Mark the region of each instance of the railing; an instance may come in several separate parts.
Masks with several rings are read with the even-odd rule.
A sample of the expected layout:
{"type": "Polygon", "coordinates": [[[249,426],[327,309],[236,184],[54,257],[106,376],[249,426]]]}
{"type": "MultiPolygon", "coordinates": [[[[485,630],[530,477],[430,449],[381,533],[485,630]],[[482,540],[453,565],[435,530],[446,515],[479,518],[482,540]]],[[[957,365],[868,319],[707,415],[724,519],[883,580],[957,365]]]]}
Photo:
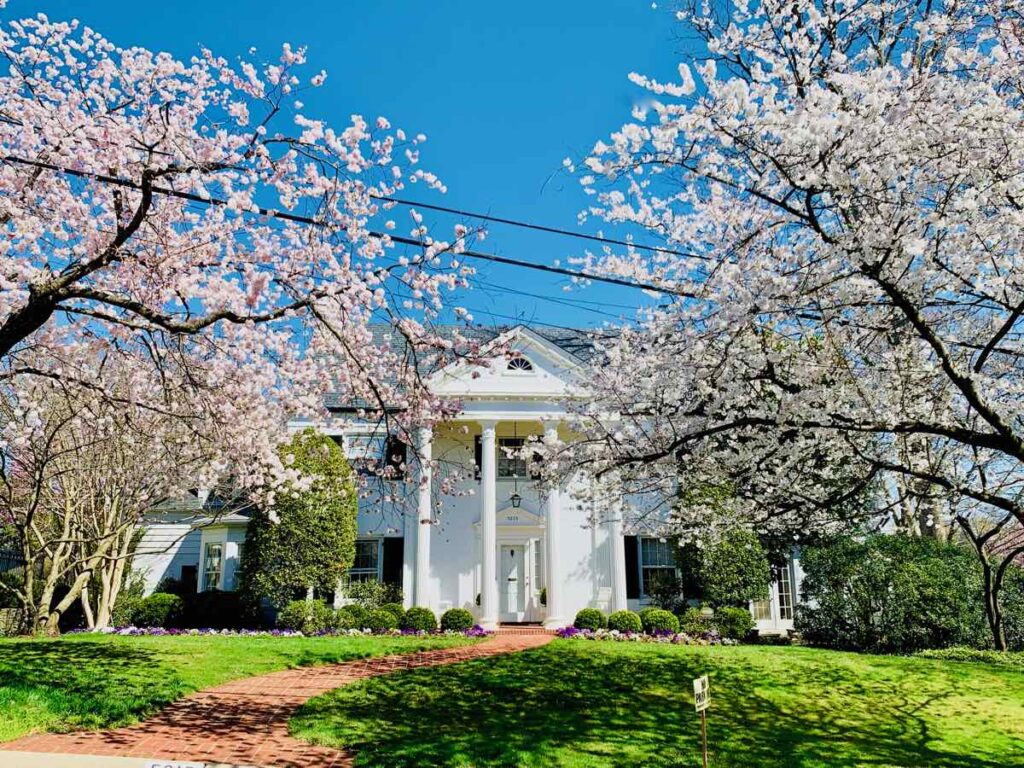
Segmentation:
{"type": "Polygon", "coordinates": [[[25,565],[25,561],[19,552],[15,550],[5,549],[0,549],[0,573],[6,572],[25,565]]]}

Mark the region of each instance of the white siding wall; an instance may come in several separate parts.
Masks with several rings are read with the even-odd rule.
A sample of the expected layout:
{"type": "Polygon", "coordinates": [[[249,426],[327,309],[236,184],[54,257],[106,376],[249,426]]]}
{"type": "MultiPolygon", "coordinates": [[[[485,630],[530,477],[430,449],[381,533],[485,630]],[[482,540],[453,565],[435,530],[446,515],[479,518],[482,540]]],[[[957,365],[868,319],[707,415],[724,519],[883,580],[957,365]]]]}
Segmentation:
{"type": "Polygon", "coordinates": [[[133,571],[143,575],[146,594],[150,594],[164,577],[179,579],[181,575],[181,565],[199,565],[201,532],[192,528],[194,520],[191,516],[175,515],[165,515],[159,520],[148,523],[139,542],[133,562],[133,571]]]}

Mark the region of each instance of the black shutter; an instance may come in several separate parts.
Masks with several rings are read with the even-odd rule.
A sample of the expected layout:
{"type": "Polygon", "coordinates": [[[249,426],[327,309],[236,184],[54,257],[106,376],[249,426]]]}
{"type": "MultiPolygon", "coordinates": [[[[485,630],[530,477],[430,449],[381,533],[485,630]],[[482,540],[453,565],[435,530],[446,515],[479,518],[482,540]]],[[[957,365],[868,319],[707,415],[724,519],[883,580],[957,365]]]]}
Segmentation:
{"type": "Polygon", "coordinates": [[[402,577],[404,553],[404,537],[384,537],[383,542],[383,561],[381,570],[383,583],[396,585],[400,587],[402,583],[402,577]]]}
{"type": "Polygon", "coordinates": [[[626,595],[628,599],[639,599],[640,595],[639,563],[638,552],[638,536],[624,536],[626,580],[626,595]]]}
{"type": "Polygon", "coordinates": [[[482,455],[482,445],[481,436],[477,435],[474,439],[474,478],[479,481],[481,477],[482,455]]]}
{"type": "Polygon", "coordinates": [[[396,436],[389,436],[385,443],[385,466],[392,471],[394,477],[403,477],[405,472],[407,459],[407,447],[406,443],[396,436]]]}

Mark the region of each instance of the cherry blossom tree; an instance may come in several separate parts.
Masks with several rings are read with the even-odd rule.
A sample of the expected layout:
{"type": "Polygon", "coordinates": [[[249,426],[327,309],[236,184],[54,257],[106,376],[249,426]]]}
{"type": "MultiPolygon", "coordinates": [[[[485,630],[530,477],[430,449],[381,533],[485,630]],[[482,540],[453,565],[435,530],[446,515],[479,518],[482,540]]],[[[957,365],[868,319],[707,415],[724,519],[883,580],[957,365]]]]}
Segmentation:
{"type": "MultiPolygon", "coordinates": [[[[585,214],[654,234],[666,244],[664,252],[606,250],[581,259],[589,268],[662,286],[666,301],[608,347],[592,378],[598,396],[579,413],[587,439],[564,462],[622,476],[627,487],[672,496],[683,476],[732,483],[739,495],[723,512],[768,530],[791,526],[806,533],[828,522],[830,511],[876,484],[896,489],[881,499],[915,498],[926,529],[937,510],[974,509],[997,520],[1008,514],[1024,522],[1021,488],[1024,445],[1021,317],[1024,313],[1024,5],[1017,0],[738,0],[711,3],[693,0],[678,11],[695,56],[681,65],[675,83],[631,75],[647,96],[630,121],[581,161],[581,181],[594,202],[585,214]]],[[[676,511],[685,524],[694,505],[676,511]]]]}
{"type": "Polygon", "coordinates": [[[120,48],[80,22],[55,22],[42,15],[0,25],[0,305],[0,380],[16,390],[28,376],[50,379],[184,420],[196,432],[227,441],[220,448],[260,459],[238,469],[242,485],[259,486],[269,470],[284,472],[274,450],[290,414],[322,412],[322,394],[327,388],[374,409],[386,402],[403,424],[434,417],[440,406],[420,385],[413,360],[375,342],[370,321],[389,323],[415,355],[452,347],[429,330],[449,291],[463,286],[466,269],[458,258],[468,232],[459,226],[450,241],[433,240],[414,210],[408,235],[424,245],[413,253],[396,253],[386,197],[412,184],[443,192],[442,181],[417,166],[424,137],[357,115],[338,129],[304,113],[302,92],[324,84],[326,73],[304,73],[305,50],[285,44],[274,61],[228,60],[204,49],[187,61],[139,48],[120,48]],[[109,391],[101,377],[76,378],[77,361],[88,357],[151,370],[129,394],[109,391]]]}
{"type": "MultiPolygon", "coordinates": [[[[21,376],[0,402],[0,433],[7,447],[0,462],[0,504],[3,530],[16,544],[23,563],[21,582],[0,585],[20,603],[24,629],[40,633],[54,633],[63,613],[81,600],[89,628],[102,628],[109,623],[140,526],[158,516],[158,501],[186,495],[191,489],[219,487],[257,457],[222,450],[227,440],[207,427],[197,432],[186,420],[145,407],[125,405],[132,390],[147,390],[151,368],[127,368],[115,358],[109,361],[79,360],[70,385],[62,378],[21,376]]],[[[224,495],[221,513],[232,512],[247,504],[245,496],[224,495]]],[[[192,410],[184,403],[175,403],[180,410],[192,410]]]]}

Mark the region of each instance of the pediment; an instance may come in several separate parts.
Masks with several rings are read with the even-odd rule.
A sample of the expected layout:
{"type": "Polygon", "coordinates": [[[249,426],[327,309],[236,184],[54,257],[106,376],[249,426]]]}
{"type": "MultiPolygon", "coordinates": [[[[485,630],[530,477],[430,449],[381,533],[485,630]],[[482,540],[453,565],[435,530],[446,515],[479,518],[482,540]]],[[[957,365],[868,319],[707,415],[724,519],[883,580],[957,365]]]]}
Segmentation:
{"type": "Polygon", "coordinates": [[[503,334],[488,346],[496,353],[489,358],[485,349],[482,357],[487,360],[487,365],[472,365],[461,362],[455,363],[433,374],[428,380],[428,385],[435,394],[443,396],[492,396],[509,397],[520,396],[561,398],[572,395],[578,388],[582,363],[577,357],[523,326],[519,326],[503,334]]]}

